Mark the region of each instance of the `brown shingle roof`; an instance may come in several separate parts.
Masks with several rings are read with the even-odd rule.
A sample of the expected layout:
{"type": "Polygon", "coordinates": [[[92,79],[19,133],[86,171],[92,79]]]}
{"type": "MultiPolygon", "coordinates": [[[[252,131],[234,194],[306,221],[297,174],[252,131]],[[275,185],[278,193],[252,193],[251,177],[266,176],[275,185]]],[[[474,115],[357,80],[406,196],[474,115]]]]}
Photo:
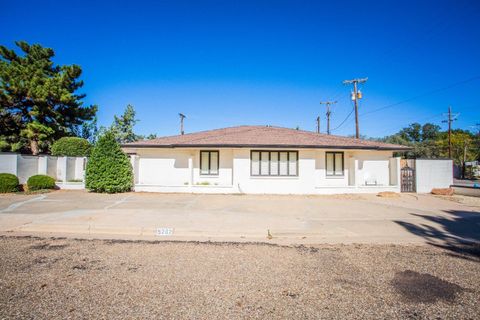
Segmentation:
{"type": "Polygon", "coordinates": [[[141,147],[145,148],[154,147],[168,148],[179,147],[224,147],[279,148],[332,148],[355,149],[384,150],[408,150],[409,148],[404,146],[332,135],[320,134],[313,132],[280,127],[266,126],[238,126],[226,128],[204,131],[182,135],[170,136],[162,137],[150,140],[138,141],[124,144],[123,147],[141,147]]]}

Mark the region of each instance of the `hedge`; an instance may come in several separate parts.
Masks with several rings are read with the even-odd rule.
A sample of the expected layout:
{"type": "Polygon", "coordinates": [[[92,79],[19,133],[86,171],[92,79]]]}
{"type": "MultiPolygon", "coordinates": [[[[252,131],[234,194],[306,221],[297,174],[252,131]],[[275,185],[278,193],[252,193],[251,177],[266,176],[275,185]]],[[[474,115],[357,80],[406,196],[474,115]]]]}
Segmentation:
{"type": "Polygon", "coordinates": [[[91,151],[91,144],[85,139],[77,137],[64,137],[54,142],[51,148],[51,154],[54,156],[61,156],[80,157],[89,156],[91,151]]]}
{"type": "Polygon", "coordinates": [[[54,189],[55,187],[55,181],[52,177],[45,175],[35,175],[30,177],[27,181],[28,191],[33,191],[45,189],[54,189]]]}
{"type": "Polygon", "coordinates": [[[4,173],[0,173],[0,193],[6,193],[18,191],[19,184],[19,180],[18,179],[14,174],[4,173]]]}
{"type": "Polygon", "coordinates": [[[126,192],[131,190],[133,186],[133,176],[132,167],[128,157],[121,149],[111,132],[107,132],[99,138],[91,153],[86,169],[86,188],[94,192],[109,193],[113,193],[126,192]]]}

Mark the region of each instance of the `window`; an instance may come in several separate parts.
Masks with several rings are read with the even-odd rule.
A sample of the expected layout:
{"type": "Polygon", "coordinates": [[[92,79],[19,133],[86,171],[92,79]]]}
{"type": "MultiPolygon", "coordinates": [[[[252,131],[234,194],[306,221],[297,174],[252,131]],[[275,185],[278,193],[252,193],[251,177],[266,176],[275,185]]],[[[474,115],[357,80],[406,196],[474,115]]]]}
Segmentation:
{"type": "Polygon", "coordinates": [[[251,151],[251,176],[298,176],[298,151],[265,151],[251,151]]]}
{"type": "Polygon", "coordinates": [[[344,174],[344,153],[342,152],[326,152],[326,175],[329,176],[343,176],[344,174]]]}
{"type": "Polygon", "coordinates": [[[203,175],[218,175],[219,171],[219,152],[217,151],[200,151],[200,174],[203,175]]]}

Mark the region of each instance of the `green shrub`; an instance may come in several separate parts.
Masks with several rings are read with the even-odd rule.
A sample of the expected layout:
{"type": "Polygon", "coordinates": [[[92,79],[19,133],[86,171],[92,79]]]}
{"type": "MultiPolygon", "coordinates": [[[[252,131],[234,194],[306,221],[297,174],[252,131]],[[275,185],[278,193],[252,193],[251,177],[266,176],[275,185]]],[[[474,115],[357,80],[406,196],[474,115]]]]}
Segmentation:
{"type": "Polygon", "coordinates": [[[101,136],[92,150],[91,155],[87,163],[86,172],[86,188],[92,191],[97,192],[116,193],[130,191],[133,186],[133,174],[131,164],[127,155],[121,150],[120,145],[116,142],[113,134],[109,131],[101,136]]]}
{"type": "Polygon", "coordinates": [[[7,173],[0,173],[0,193],[5,193],[18,191],[19,184],[19,180],[18,179],[15,175],[7,173]]]}
{"type": "Polygon", "coordinates": [[[80,157],[89,156],[91,149],[91,144],[85,139],[77,137],[64,137],[54,142],[51,148],[51,154],[54,156],[59,156],[80,157]]]}
{"type": "Polygon", "coordinates": [[[10,144],[6,141],[0,138],[0,152],[6,152],[11,150],[11,148],[10,144]]]}
{"type": "Polygon", "coordinates": [[[27,181],[28,191],[33,191],[47,189],[54,189],[55,187],[55,181],[52,177],[45,175],[35,175],[30,177],[27,181]]]}

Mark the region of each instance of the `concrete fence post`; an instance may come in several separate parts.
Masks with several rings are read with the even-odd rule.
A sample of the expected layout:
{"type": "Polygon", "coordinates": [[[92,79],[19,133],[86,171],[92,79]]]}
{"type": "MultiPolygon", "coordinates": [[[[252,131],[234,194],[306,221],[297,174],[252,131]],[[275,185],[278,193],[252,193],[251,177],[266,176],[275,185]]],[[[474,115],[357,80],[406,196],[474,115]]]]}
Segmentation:
{"type": "Polygon", "coordinates": [[[57,180],[64,182],[66,182],[67,178],[67,157],[58,157],[57,162],[57,180]]]}
{"type": "Polygon", "coordinates": [[[79,180],[84,180],[84,164],[85,158],[83,157],[76,157],[75,160],[75,166],[74,175],[74,179],[79,180]]]}
{"type": "Polygon", "coordinates": [[[398,192],[401,192],[401,157],[396,157],[396,171],[397,181],[396,185],[398,189],[398,192]]]}
{"type": "Polygon", "coordinates": [[[138,164],[138,159],[137,155],[133,154],[131,154],[130,157],[130,162],[132,167],[133,177],[133,181],[134,185],[138,183],[138,173],[139,175],[138,169],[139,171],[138,164]]]}
{"type": "Polygon", "coordinates": [[[38,156],[38,174],[46,175],[47,174],[48,166],[48,157],[46,156],[38,156]]]}

